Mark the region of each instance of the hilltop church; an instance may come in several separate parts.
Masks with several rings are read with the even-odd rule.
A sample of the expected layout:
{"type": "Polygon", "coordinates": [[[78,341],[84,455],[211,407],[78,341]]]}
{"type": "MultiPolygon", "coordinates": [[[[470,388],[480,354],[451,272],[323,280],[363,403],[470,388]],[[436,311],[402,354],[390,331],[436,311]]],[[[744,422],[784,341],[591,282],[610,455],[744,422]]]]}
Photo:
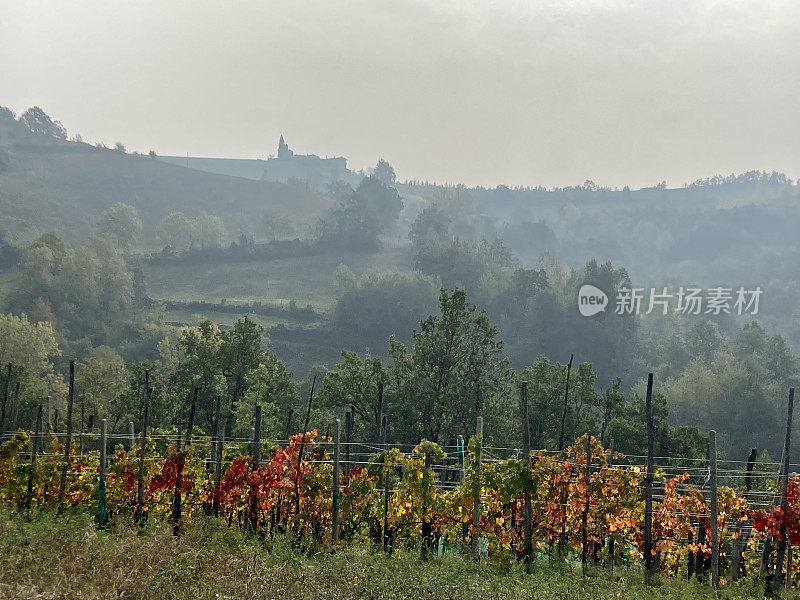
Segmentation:
{"type": "Polygon", "coordinates": [[[314,155],[297,155],[290,149],[281,134],[279,142],[277,157],[272,157],[266,160],[258,159],[235,159],[181,156],[153,156],[159,161],[201,171],[255,180],[283,182],[296,181],[314,188],[324,190],[331,184],[340,180],[356,186],[360,178],[347,169],[347,161],[345,157],[324,158],[314,155]]]}
{"type": "Polygon", "coordinates": [[[346,180],[349,174],[345,157],[321,158],[316,155],[297,155],[290,149],[281,134],[279,142],[277,157],[268,158],[261,179],[267,181],[276,181],[285,183],[291,180],[296,180],[312,187],[322,189],[339,180],[346,180]]]}

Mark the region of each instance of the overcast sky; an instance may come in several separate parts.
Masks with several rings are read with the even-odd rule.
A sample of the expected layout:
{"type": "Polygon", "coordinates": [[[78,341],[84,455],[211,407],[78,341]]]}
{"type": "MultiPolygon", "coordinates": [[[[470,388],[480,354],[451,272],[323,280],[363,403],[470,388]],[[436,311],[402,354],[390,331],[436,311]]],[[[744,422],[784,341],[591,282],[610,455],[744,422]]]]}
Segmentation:
{"type": "Polygon", "coordinates": [[[352,168],[370,167],[381,156],[395,167],[398,177],[474,185],[572,185],[591,179],[602,185],[640,187],[666,180],[671,187],[714,174],[766,168],[800,176],[800,2],[792,0],[747,1],[501,1],[302,0],[213,2],[153,0],[80,2],[0,0],[0,103],[18,112],[37,104],[87,141],[123,142],[129,149],[179,155],[263,158],[274,152],[281,132],[295,152],[347,156],[352,168]]]}

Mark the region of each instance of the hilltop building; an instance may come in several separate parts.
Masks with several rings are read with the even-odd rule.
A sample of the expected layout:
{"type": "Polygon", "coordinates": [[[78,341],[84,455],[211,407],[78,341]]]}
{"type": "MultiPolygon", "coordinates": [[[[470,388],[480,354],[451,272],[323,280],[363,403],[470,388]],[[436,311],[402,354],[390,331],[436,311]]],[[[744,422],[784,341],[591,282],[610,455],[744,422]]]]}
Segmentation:
{"type": "Polygon", "coordinates": [[[340,180],[356,186],[360,180],[360,176],[347,169],[347,161],[345,157],[324,158],[314,155],[297,155],[288,147],[282,134],[279,141],[277,156],[266,160],[258,159],[231,159],[183,156],[153,156],[157,160],[183,167],[207,172],[255,180],[283,182],[296,181],[314,188],[324,190],[332,183],[340,180]]]}
{"type": "Polygon", "coordinates": [[[324,188],[337,181],[348,179],[349,172],[344,157],[322,158],[316,155],[297,155],[290,149],[281,134],[279,142],[277,156],[267,160],[261,179],[267,181],[289,182],[291,180],[296,180],[316,188],[324,188]]]}

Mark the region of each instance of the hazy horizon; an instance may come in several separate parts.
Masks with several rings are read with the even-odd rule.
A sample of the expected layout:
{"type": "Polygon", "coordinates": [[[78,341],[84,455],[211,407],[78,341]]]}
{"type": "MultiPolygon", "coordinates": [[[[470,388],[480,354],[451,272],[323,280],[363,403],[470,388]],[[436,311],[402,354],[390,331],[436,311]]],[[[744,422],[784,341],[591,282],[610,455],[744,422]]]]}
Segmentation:
{"type": "Polygon", "coordinates": [[[0,53],[9,58],[0,87],[0,104],[20,112],[36,104],[88,142],[123,143],[130,150],[163,154],[262,159],[275,152],[280,133],[296,152],[347,156],[351,169],[367,168],[383,157],[393,165],[399,178],[476,185],[574,186],[589,178],[600,185],[642,187],[666,180],[670,188],[707,176],[762,168],[800,176],[800,115],[796,109],[800,86],[800,37],[796,35],[800,3],[758,2],[732,6],[717,2],[549,2],[533,7],[523,2],[438,3],[426,2],[239,2],[228,7],[144,1],[133,4],[90,2],[66,6],[56,2],[1,2],[0,53]]]}

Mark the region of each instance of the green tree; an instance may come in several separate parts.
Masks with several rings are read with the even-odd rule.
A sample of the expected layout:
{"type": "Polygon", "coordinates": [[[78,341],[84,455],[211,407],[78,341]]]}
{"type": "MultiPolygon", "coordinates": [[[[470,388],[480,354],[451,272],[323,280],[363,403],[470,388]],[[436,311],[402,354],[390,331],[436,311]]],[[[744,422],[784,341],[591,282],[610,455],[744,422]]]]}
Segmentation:
{"type": "Polygon", "coordinates": [[[599,412],[600,420],[600,433],[599,438],[602,444],[607,444],[607,438],[606,434],[607,428],[610,422],[625,406],[626,400],[620,389],[622,381],[618,376],[612,383],[610,387],[606,389],[602,396],[598,396],[596,403],[599,412]]]}
{"type": "Polygon", "coordinates": [[[525,257],[538,256],[541,252],[554,249],[557,242],[556,235],[544,221],[513,220],[505,225],[502,235],[504,240],[525,257]]]}
{"type": "Polygon", "coordinates": [[[492,411],[506,398],[511,377],[508,361],[502,357],[503,343],[497,339],[498,330],[490,322],[486,313],[467,302],[464,290],[456,288],[451,291],[440,290],[440,315],[431,315],[421,322],[419,330],[413,333],[413,349],[409,352],[405,346],[394,338],[390,339],[391,375],[394,398],[393,414],[394,422],[400,423],[401,436],[406,442],[423,438],[436,442],[453,439],[459,434],[467,436],[473,431],[476,416],[492,411]]]}
{"type": "MultiPolygon", "coordinates": [[[[16,419],[18,425],[28,427],[32,425],[39,402],[44,401],[49,394],[57,406],[63,399],[67,390],[63,380],[54,370],[52,360],[62,355],[51,323],[42,322],[32,322],[24,313],[19,316],[8,314],[0,314],[0,379],[5,384],[7,364],[12,363],[11,379],[8,383],[10,392],[14,389],[16,382],[20,382],[20,405],[17,410],[16,419]]],[[[7,405],[7,417],[11,411],[10,405],[7,405]]]]}
{"type": "MultiPolygon", "coordinates": [[[[186,328],[175,343],[165,342],[159,346],[167,368],[163,371],[169,379],[171,393],[178,398],[188,398],[198,387],[198,421],[211,431],[215,425],[214,420],[217,397],[221,398],[221,415],[225,420],[225,428],[228,433],[234,431],[238,402],[248,390],[250,372],[261,364],[274,367],[274,357],[266,356],[260,346],[264,328],[247,317],[236,321],[230,330],[222,331],[210,321],[204,321],[196,327],[186,328]]],[[[187,404],[182,401],[179,415],[184,418],[187,404]]]]}
{"type": "Polygon", "coordinates": [[[284,363],[272,351],[265,351],[256,367],[248,371],[245,377],[245,385],[246,391],[237,403],[235,417],[236,424],[235,434],[241,437],[246,437],[254,420],[254,408],[258,403],[262,408],[262,431],[266,437],[277,439],[283,436],[287,411],[297,405],[298,397],[298,387],[291,372],[287,371],[284,363]]]}
{"type": "Polygon", "coordinates": [[[234,410],[238,401],[247,389],[247,375],[253,369],[257,368],[263,357],[261,346],[261,341],[264,331],[262,326],[245,316],[244,318],[236,321],[231,329],[220,333],[220,342],[218,350],[218,362],[221,374],[226,378],[230,404],[227,431],[232,431],[235,418],[234,410]]]}
{"type": "Polygon", "coordinates": [[[339,331],[351,335],[355,334],[368,345],[374,347],[382,346],[392,333],[402,340],[407,339],[409,333],[419,321],[436,308],[438,287],[432,278],[417,272],[368,273],[359,278],[351,278],[342,270],[338,272],[339,278],[347,288],[339,299],[333,312],[333,323],[339,331]]]}
{"type": "MultiPolygon", "coordinates": [[[[750,448],[768,449],[772,454],[781,453],[780,436],[774,435],[784,427],[787,388],[790,382],[775,375],[770,368],[771,362],[763,360],[762,350],[771,346],[770,337],[751,327],[746,327],[725,344],[733,347],[735,352],[741,353],[739,358],[721,348],[710,363],[699,357],[692,360],[679,376],[667,378],[659,389],[668,399],[671,423],[682,425],[695,425],[704,431],[716,429],[720,445],[731,458],[744,459],[750,448]],[[743,340],[758,341],[755,346],[743,346],[743,340]]],[[[635,386],[639,394],[643,394],[644,384],[643,380],[635,386]]]]}
{"type": "Polygon", "coordinates": [[[98,232],[102,235],[111,235],[122,249],[129,249],[135,242],[142,229],[142,222],[137,209],[129,204],[118,203],[104,211],[97,225],[98,232]]]}
{"type": "Polygon", "coordinates": [[[145,361],[131,365],[128,372],[128,382],[125,390],[115,398],[110,401],[111,414],[113,419],[112,424],[117,424],[118,430],[126,431],[125,424],[129,421],[133,421],[136,431],[140,431],[143,425],[145,389],[145,373],[149,370],[149,383],[151,390],[149,423],[151,427],[169,428],[174,426],[177,420],[179,407],[158,364],[151,361],[145,361]]]}
{"type": "Polygon", "coordinates": [[[295,229],[287,219],[272,209],[267,209],[262,212],[258,222],[258,232],[268,241],[272,241],[289,238],[295,234],[295,229]]]}
{"type": "Polygon", "coordinates": [[[717,325],[710,321],[702,321],[691,328],[686,334],[686,342],[687,352],[690,357],[701,357],[706,363],[710,363],[722,344],[722,339],[717,325]]]}
{"type": "Polygon", "coordinates": [[[194,227],[192,221],[183,213],[178,211],[172,212],[161,222],[157,232],[157,237],[162,245],[169,246],[176,252],[183,252],[190,249],[194,238],[194,227]]]}
{"type": "Polygon", "coordinates": [[[383,159],[380,159],[377,164],[372,173],[372,177],[376,178],[379,181],[385,186],[389,186],[395,182],[396,176],[394,169],[388,162],[383,159]]]}
{"type": "Polygon", "coordinates": [[[797,362],[784,338],[779,335],[768,335],[761,325],[755,321],[744,326],[734,337],[730,345],[733,355],[740,360],[748,360],[753,361],[768,372],[771,377],[783,382],[788,382],[794,379],[797,373],[797,362]]]}
{"type": "Polygon", "coordinates": [[[356,190],[348,192],[348,185],[337,186],[330,191],[340,198],[338,205],[327,214],[325,218],[320,220],[318,237],[318,241],[321,245],[339,249],[377,250],[380,246],[378,235],[387,231],[395,224],[403,207],[403,203],[397,190],[392,187],[388,187],[372,176],[363,179],[356,190]]]}
{"type": "Polygon", "coordinates": [[[524,269],[515,269],[510,279],[508,288],[503,295],[499,298],[497,303],[505,315],[511,319],[521,319],[538,295],[548,290],[548,281],[545,270],[524,269]]]}
{"type": "Polygon", "coordinates": [[[475,202],[469,189],[461,184],[455,186],[431,186],[426,188],[423,193],[423,197],[431,204],[435,204],[449,216],[454,234],[466,239],[475,239],[475,221],[476,213],[475,202]]]}
{"type": "Polygon", "coordinates": [[[25,111],[20,117],[20,121],[26,126],[31,133],[61,140],[65,140],[67,136],[67,131],[59,121],[55,121],[50,117],[38,106],[34,106],[25,111]]]}
{"type": "MultiPolygon", "coordinates": [[[[652,410],[654,425],[654,450],[656,456],[671,456],[689,458],[705,458],[708,443],[707,434],[702,433],[697,427],[687,426],[670,426],[667,421],[669,413],[666,398],[661,393],[654,393],[652,397],[652,410]]],[[[624,411],[620,411],[616,417],[611,420],[608,430],[609,435],[613,437],[615,450],[631,455],[646,455],[648,445],[645,400],[637,395],[624,411]]]]}
{"type": "Polygon", "coordinates": [[[221,217],[203,212],[194,219],[192,225],[192,239],[191,246],[202,250],[212,248],[218,248],[223,246],[225,242],[226,234],[224,223],[221,217]]]}
{"type": "Polygon", "coordinates": [[[417,214],[411,226],[409,236],[414,246],[418,248],[446,240],[450,237],[450,226],[451,220],[447,213],[439,208],[437,204],[435,204],[425,207],[417,214]]]}
{"type": "Polygon", "coordinates": [[[596,424],[598,399],[595,389],[597,374],[589,363],[582,362],[571,370],[569,391],[565,413],[564,401],[568,365],[551,362],[546,356],[540,356],[532,365],[523,369],[520,375],[521,379],[529,382],[528,390],[531,437],[532,446],[536,448],[556,449],[561,436],[562,420],[564,424],[564,440],[566,445],[588,430],[595,435],[600,433],[596,424]]]}
{"type": "Polygon", "coordinates": [[[52,358],[61,355],[52,324],[44,322],[30,322],[27,315],[23,313],[19,317],[12,314],[0,314],[0,364],[10,363],[37,377],[44,376],[53,372],[52,358]]]}
{"type": "Polygon", "coordinates": [[[117,419],[122,415],[114,413],[112,407],[116,406],[121,395],[125,393],[129,383],[129,375],[123,359],[117,352],[105,345],[94,349],[90,356],[76,366],[75,386],[85,394],[86,408],[87,414],[95,414],[97,419],[108,418],[115,419],[110,423],[112,432],[117,426],[117,419]]]}
{"type": "Polygon", "coordinates": [[[224,381],[219,362],[219,353],[221,342],[221,333],[218,327],[209,320],[205,320],[197,326],[184,329],[174,345],[162,343],[159,347],[163,359],[169,357],[170,369],[168,370],[171,394],[176,397],[182,397],[193,392],[194,388],[198,388],[197,423],[212,432],[217,397],[223,393],[224,381]]]}
{"type": "Polygon", "coordinates": [[[396,189],[387,185],[375,177],[368,177],[363,179],[355,191],[354,196],[358,205],[362,206],[364,210],[373,213],[381,232],[386,232],[394,226],[398,219],[404,203],[396,189]]]}
{"type": "Polygon", "coordinates": [[[483,257],[474,244],[457,239],[450,241],[441,241],[424,246],[419,249],[414,260],[414,268],[423,273],[437,277],[441,280],[442,284],[448,286],[461,286],[472,291],[476,289],[479,281],[486,271],[486,265],[483,257]]]}
{"type": "Polygon", "coordinates": [[[353,411],[356,429],[366,429],[367,435],[375,431],[380,417],[377,413],[378,384],[389,379],[380,358],[374,357],[367,350],[362,360],[355,352],[343,350],[341,355],[342,359],[333,370],[327,372],[324,377],[320,394],[321,404],[328,407],[353,411]]]}
{"type": "MultiPolygon", "coordinates": [[[[550,356],[565,361],[572,353],[583,362],[590,363],[604,381],[610,381],[616,376],[631,379],[635,361],[645,355],[645,349],[635,347],[637,320],[631,317],[615,315],[611,309],[587,319],[580,314],[576,306],[577,292],[584,283],[590,283],[605,291],[612,302],[619,288],[630,287],[630,279],[625,269],[614,267],[610,262],[599,264],[592,259],[582,268],[571,272],[567,281],[562,285],[555,284],[564,273],[556,264],[542,265],[547,276],[547,289],[535,284],[523,311],[512,309],[500,312],[498,321],[514,356],[550,356]],[[551,284],[551,272],[554,280],[551,284]]],[[[638,368],[639,373],[647,368],[646,364],[638,368]]]]}
{"type": "Polygon", "coordinates": [[[23,249],[23,263],[16,274],[17,280],[7,298],[8,306],[15,312],[28,311],[45,303],[60,327],[73,339],[88,337],[95,346],[104,344],[109,333],[130,317],[133,298],[133,277],[127,266],[121,249],[110,238],[95,238],[66,245],[55,234],[46,234],[23,249]]]}

